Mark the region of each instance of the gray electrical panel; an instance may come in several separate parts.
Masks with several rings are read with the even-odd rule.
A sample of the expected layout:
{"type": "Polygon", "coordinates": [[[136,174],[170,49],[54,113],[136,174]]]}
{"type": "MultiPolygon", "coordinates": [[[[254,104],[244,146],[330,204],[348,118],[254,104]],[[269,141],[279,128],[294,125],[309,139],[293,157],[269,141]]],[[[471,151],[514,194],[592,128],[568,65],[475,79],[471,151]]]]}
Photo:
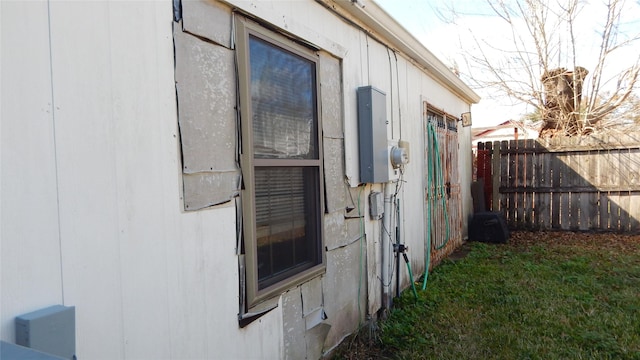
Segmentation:
{"type": "Polygon", "coordinates": [[[358,116],[360,183],[383,183],[389,181],[389,160],[387,138],[386,97],[385,93],[371,86],[357,88],[358,116]]]}
{"type": "Polygon", "coordinates": [[[75,359],[75,307],[68,307],[60,305],[53,306],[15,317],[16,333],[16,344],[34,349],[46,353],[69,359],[75,359]]]}

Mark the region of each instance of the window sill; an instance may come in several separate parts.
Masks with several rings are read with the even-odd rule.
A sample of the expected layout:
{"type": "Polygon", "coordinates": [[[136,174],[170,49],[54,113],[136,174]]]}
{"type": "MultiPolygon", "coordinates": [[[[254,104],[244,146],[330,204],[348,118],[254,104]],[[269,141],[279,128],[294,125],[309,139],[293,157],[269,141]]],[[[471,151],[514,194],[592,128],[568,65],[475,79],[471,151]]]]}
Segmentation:
{"type": "Polygon", "coordinates": [[[276,284],[270,286],[262,290],[258,291],[254,299],[249,299],[249,308],[253,313],[254,309],[263,308],[263,303],[267,303],[275,299],[277,300],[281,294],[293,288],[300,286],[309,281],[326,273],[326,264],[320,264],[276,284]]]}

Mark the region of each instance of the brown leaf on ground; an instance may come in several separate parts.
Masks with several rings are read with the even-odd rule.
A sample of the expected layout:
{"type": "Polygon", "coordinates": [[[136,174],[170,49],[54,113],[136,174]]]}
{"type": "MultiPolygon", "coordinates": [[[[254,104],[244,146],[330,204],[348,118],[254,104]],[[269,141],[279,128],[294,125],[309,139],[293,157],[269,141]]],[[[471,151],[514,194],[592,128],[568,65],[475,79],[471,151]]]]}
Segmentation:
{"type": "Polygon", "coordinates": [[[538,232],[518,231],[512,232],[508,243],[517,248],[525,248],[538,245],[553,246],[573,246],[588,249],[618,251],[634,251],[640,248],[640,235],[634,235],[611,233],[596,233],[574,232],[538,232]]]}

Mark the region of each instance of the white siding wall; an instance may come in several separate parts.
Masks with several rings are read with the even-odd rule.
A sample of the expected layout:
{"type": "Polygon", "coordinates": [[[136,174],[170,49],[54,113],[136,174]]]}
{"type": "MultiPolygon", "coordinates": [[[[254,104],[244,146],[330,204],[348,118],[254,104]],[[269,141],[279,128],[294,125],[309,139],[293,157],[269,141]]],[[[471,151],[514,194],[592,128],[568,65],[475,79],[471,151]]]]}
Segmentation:
{"type": "Polygon", "coordinates": [[[46,3],[36,2],[2,2],[1,6],[1,89],[0,164],[1,168],[0,189],[0,276],[1,286],[0,313],[2,317],[0,332],[2,339],[13,339],[13,317],[24,311],[63,302],[62,288],[55,152],[52,96],[49,55],[48,16],[46,3]]]}
{"type": "Polygon", "coordinates": [[[2,233],[1,262],[2,278],[1,339],[14,342],[14,316],[54,304],[76,306],[77,353],[79,358],[106,359],[141,358],[211,358],[220,357],[255,358],[267,354],[277,358],[281,352],[281,314],[275,310],[250,329],[238,329],[237,264],[235,256],[235,208],[228,206],[186,215],[182,209],[175,94],[171,2],[20,2],[2,1],[2,29],[2,233]]]}
{"type": "MultiPolygon", "coordinates": [[[[181,174],[175,98],[171,2],[38,2],[4,1],[0,3],[1,26],[2,78],[1,142],[0,339],[14,342],[13,317],[53,304],[76,306],[77,350],[78,358],[281,358],[285,355],[282,305],[244,329],[238,329],[238,275],[235,248],[235,209],[232,203],[196,212],[183,213],[181,174]]],[[[416,274],[424,270],[423,146],[422,99],[456,116],[468,110],[470,106],[405,58],[312,1],[245,2],[232,0],[231,4],[322,48],[342,60],[344,99],[345,168],[352,185],[358,184],[356,88],[370,84],[386,92],[390,137],[406,139],[411,145],[411,162],[407,166],[400,198],[403,213],[401,229],[416,274]]],[[[374,313],[380,306],[380,224],[365,215],[368,302],[361,307],[374,313]]],[[[465,213],[470,211],[471,148],[469,128],[460,128],[460,165],[465,213]]],[[[358,323],[330,330],[325,349],[332,347],[358,323]]],[[[371,191],[382,191],[381,185],[371,185],[363,193],[363,214],[368,214],[367,198],[371,191]]],[[[350,312],[357,308],[355,295],[351,304],[335,308],[350,312]]],[[[329,313],[329,323],[335,322],[345,314],[329,313]]],[[[340,294],[342,289],[324,289],[327,293],[340,294]]],[[[358,254],[357,248],[348,248],[344,254],[358,254]]],[[[402,268],[404,286],[408,285],[406,270],[402,268]]],[[[327,274],[343,275],[336,269],[328,269],[327,274]]]]}

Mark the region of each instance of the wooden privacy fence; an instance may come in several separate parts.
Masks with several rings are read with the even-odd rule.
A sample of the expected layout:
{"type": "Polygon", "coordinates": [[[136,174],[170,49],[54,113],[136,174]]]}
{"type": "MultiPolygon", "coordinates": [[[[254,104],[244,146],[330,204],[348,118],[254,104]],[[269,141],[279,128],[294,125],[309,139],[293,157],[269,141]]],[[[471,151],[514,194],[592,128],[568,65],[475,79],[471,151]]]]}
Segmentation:
{"type": "Polygon", "coordinates": [[[525,140],[478,143],[477,168],[478,180],[483,179],[487,209],[503,212],[511,229],[634,232],[640,232],[640,134],[626,134],[615,137],[609,136],[593,136],[578,138],[556,138],[541,140],[525,140]]]}

